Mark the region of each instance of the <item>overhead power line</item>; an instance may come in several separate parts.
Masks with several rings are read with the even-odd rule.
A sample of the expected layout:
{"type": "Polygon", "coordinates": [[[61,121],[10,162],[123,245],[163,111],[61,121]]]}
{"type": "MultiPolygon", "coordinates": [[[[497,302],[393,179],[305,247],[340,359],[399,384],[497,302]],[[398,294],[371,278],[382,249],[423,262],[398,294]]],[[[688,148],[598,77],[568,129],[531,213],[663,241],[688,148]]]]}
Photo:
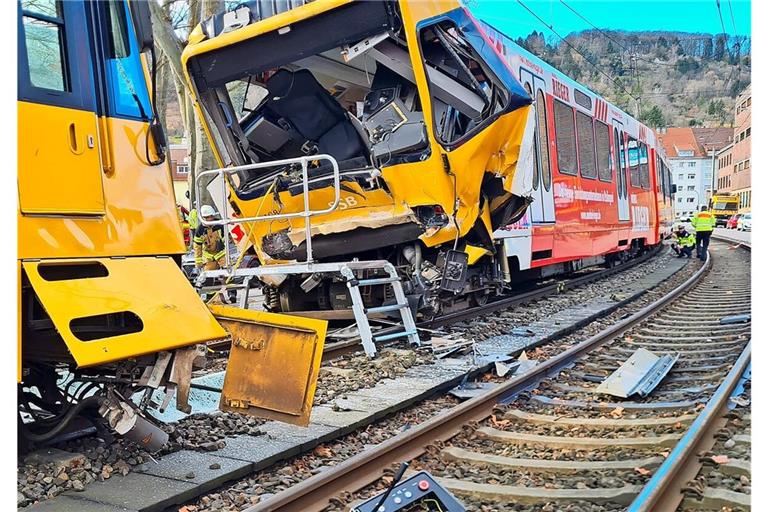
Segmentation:
{"type": "Polygon", "coordinates": [[[625,88],[618,77],[615,77],[606,72],[591,60],[565,38],[556,31],[553,25],[549,24],[531,9],[521,0],[517,0],[518,3],[540,22],[550,30],[566,44],[575,51],[600,73],[609,79],[612,83],[617,85],[632,98],[636,100],[640,99],[631,92],[625,88]]]}
{"type": "MultiPolygon", "coordinates": [[[[634,53],[629,49],[623,43],[614,38],[609,34],[595,25],[575,9],[569,5],[563,0],[559,0],[564,6],[589,25],[596,30],[602,35],[617,45],[628,53],[634,53]]],[[[676,65],[660,62],[656,62],[634,55],[633,58],[652,64],[673,67],[676,65]]]]}

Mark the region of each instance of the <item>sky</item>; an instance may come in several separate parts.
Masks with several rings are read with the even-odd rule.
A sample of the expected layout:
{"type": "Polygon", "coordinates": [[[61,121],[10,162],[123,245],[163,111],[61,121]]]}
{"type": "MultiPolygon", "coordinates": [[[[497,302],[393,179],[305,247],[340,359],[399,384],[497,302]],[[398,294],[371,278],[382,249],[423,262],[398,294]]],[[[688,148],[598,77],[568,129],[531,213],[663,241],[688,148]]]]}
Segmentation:
{"type": "MultiPolygon", "coordinates": [[[[521,0],[524,4],[549,24],[563,37],[572,32],[593,28],[588,23],[566,7],[563,2],[576,11],[584,18],[601,29],[617,29],[637,31],[661,30],[718,34],[723,32],[716,0],[680,0],[674,1],[648,0],[521,0]]],[[[518,0],[463,0],[473,14],[513,38],[524,37],[536,30],[543,33],[548,40],[555,35],[521,5],[518,0]]],[[[728,35],[751,36],[751,3],[747,0],[720,0],[723,22],[728,35]],[[729,6],[733,12],[732,20],[729,6]]]]}

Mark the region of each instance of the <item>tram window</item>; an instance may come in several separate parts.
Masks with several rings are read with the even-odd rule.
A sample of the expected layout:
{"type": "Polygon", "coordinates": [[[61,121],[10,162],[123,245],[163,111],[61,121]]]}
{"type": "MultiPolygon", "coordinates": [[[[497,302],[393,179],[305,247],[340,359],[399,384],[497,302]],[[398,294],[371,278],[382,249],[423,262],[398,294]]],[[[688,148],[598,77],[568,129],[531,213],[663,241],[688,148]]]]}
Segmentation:
{"type": "Polygon", "coordinates": [[[438,138],[443,144],[452,144],[477,131],[486,126],[493,115],[502,111],[510,101],[510,95],[461,30],[451,21],[442,21],[423,28],[420,33],[422,54],[425,66],[450,76],[466,101],[459,101],[451,105],[432,95],[435,131],[438,138]]]}
{"type": "Polygon", "coordinates": [[[26,0],[22,2],[24,31],[30,82],[34,87],[65,92],[70,90],[67,78],[66,62],[65,58],[64,25],[60,2],[33,0],[26,0]]]}
{"type": "Polygon", "coordinates": [[[648,160],[648,148],[645,143],[639,142],[639,180],[641,188],[648,190],[650,189],[649,158],[648,160]]]}
{"type": "Polygon", "coordinates": [[[610,152],[610,137],[609,139],[610,129],[606,124],[596,120],[595,123],[595,135],[596,149],[598,176],[601,181],[607,182],[611,182],[613,178],[611,165],[610,152]]]}
{"type": "Polygon", "coordinates": [[[543,186],[546,191],[550,191],[552,179],[550,163],[549,146],[549,138],[547,122],[547,109],[545,97],[542,90],[537,91],[536,109],[538,130],[539,135],[538,139],[539,149],[539,153],[541,156],[541,173],[543,186]]]}
{"type": "MultiPolygon", "coordinates": [[[[536,142],[535,144],[536,160],[533,167],[533,186],[534,190],[538,190],[540,181],[540,163],[541,159],[540,150],[540,145],[538,142],[541,137],[541,132],[540,128],[536,125],[536,131],[535,136],[536,142]]],[[[530,82],[525,82],[524,87],[529,94],[533,97],[533,94],[530,82]]],[[[536,105],[537,110],[539,105],[536,105]]],[[[538,117],[537,122],[538,124],[538,117]]]]}
{"type": "Polygon", "coordinates": [[[578,148],[581,176],[590,179],[595,179],[597,175],[595,156],[595,141],[593,124],[591,117],[577,110],[576,115],[576,123],[578,139],[578,148]]]}
{"type": "Polygon", "coordinates": [[[622,197],[626,198],[628,194],[627,193],[627,173],[629,169],[628,165],[627,148],[627,143],[625,139],[625,134],[622,132],[620,132],[619,137],[621,152],[620,162],[619,167],[619,172],[621,176],[621,191],[622,197]]]}
{"type": "Polygon", "coordinates": [[[109,19],[109,32],[108,36],[109,42],[109,57],[114,59],[125,58],[130,54],[130,51],[125,13],[123,6],[118,2],[113,0],[109,2],[109,6],[107,10],[109,19]]]}
{"type": "Polygon", "coordinates": [[[103,3],[106,14],[107,26],[106,68],[110,93],[110,114],[148,120],[151,114],[151,110],[144,72],[138,52],[132,50],[137,48],[137,44],[131,36],[128,27],[126,13],[127,6],[123,3],[115,0],[103,3]]]}
{"type": "Polygon", "coordinates": [[[572,107],[556,99],[554,105],[555,130],[556,134],[557,154],[558,167],[561,173],[565,174],[576,175],[577,171],[576,138],[573,111],[572,107]]]}
{"type": "Polygon", "coordinates": [[[622,164],[624,156],[623,150],[623,146],[620,146],[621,137],[617,129],[614,128],[613,135],[614,133],[614,165],[617,177],[617,193],[619,197],[623,197],[622,183],[623,171],[623,164],[622,164]]]}
{"type": "Polygon", "coordinates": [[[632,187],[640,188],[639,165],[639,149],[637,140],[629,137],[627,145],[627,149],[629,162],[630,178],[630,183],[632,187]]]}

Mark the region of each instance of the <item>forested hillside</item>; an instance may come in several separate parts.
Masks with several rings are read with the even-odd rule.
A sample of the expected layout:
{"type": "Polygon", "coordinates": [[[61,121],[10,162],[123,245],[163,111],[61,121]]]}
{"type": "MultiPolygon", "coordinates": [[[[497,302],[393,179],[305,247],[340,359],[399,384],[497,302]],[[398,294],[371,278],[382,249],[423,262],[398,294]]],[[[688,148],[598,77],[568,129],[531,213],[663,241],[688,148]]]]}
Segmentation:
{"type": "Polygon", "coordinates": [[[518,38],[516,42],[552,65],[601,94],[633,115],[639,115],[642,120],[652,126],[729,126],[733,119],[733,99],[749,84],[751,71],[750,42],[748,38],[727,38],[721,35],[681,33],[677,32],[635,32],[589,30],[568,35],[565,41],[546,38],[541,32],[533,31],[526,39],[518,38]]]}

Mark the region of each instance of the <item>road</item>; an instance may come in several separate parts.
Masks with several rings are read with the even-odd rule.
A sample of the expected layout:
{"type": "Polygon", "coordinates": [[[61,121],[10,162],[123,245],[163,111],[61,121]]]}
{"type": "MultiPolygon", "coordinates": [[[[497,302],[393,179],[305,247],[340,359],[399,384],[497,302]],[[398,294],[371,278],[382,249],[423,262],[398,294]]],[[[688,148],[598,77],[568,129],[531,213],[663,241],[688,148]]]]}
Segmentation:
{"type": "Polygon", "coordinates": [[[714,230],[714,234],[723,236],[733,240],[742,241],[747,243],[751,243],[751,232],[747,231],[738,231],[734,229],[717,228],[714,230]]]}

